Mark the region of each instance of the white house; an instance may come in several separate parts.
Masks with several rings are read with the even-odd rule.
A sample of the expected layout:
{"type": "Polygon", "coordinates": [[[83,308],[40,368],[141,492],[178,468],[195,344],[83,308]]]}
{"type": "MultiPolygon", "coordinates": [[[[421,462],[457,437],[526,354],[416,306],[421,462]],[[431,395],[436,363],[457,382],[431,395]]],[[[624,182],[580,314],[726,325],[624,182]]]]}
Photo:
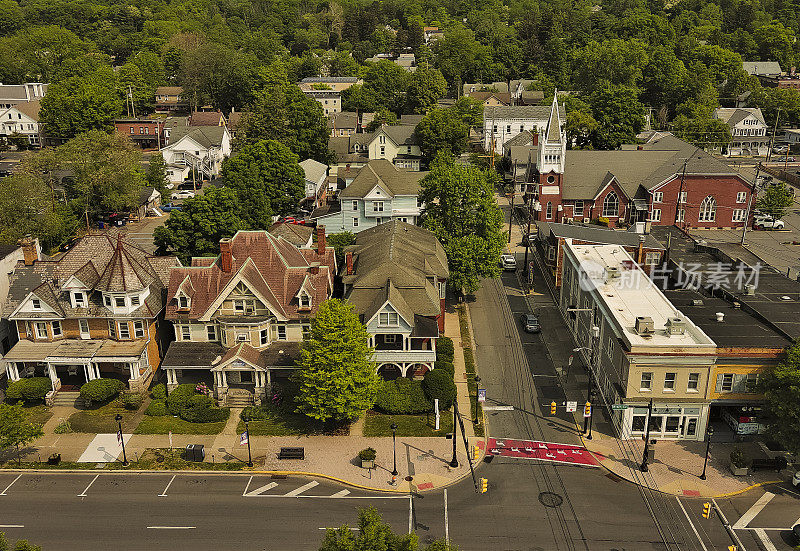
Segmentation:
{"type": "Polygon", "coordinates": [[[373,133],[372,138],[368,145],[368,156],[370,160],[379,160],[384,159],[394,164],[396,167],[416,171],[420,171],[422,154],[415,133],[415,126],[409,125],[383,125],[373,133]]]}
{"type": "Polygon", "coordinates": [[[760,108],[717,108],[713,114],[713,118],[721,120],[729,126],[731,133],[732,140],[727,149],[727,156],[738,156],[742,155],[753,156],[767,156],[769,147],[768,126],[765,121],[760,108]]]}
{"type": "Polygon", "coordinates": [[[219,176],[223,160],[231,155],[231,139],[229,129],[225,126],[176,126],[171,129],[169,136],[169,144],[160,150],[167,165],[167,175],[171,183],[179,183],[191,176],[191,168],[195,167],[201,177],[209,179],[219,176]]]}
{"type": "Polygon", "coordinates": [[[0,109],[5,109],[21,103],[39,100],[46,94],[48,84],[33,82],[31,83],[9,85],[0,83],[0,109]]]}
{"type": "Polygon", "coordinates": [[[328,165],[319,162],[310,158],[298,163],[304,172],[305,186],[305,203],[318,206],[324,202],[328,172],[328,165]]]}
{"type": "MultiPolygon", "coordinates": [[[[519,106],[494,106],[484,108],[483,140],[484,150],[489,151],[493,148],[497,155],[502,155],[504,144],[518,134],[525,131],[531,131],[536,134],[540,133],[546,129],[551,110],[550,106],[541,106],[537,105],[519,106]]],[[[560,120],[566,120],[566,113],[563,104],[559,108],[560,120]]]]}
{"type": "Polygon", "coordinates": [[[39,111],[40,104],[39,99],[30,101],[19,103],[0,112],[0,136],[9,137],[16,134],[21,135],[26,137],[31,146],[40,146],[40,140],[39,111]]]}

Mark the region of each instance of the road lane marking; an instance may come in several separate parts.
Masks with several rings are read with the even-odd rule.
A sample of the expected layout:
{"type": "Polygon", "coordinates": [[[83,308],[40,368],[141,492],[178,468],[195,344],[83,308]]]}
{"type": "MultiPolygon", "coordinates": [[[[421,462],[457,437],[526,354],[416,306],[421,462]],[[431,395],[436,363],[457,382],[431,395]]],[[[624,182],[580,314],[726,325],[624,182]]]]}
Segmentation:
{"type": "Polygon", "coordinates": [[[277,486],[279,484],[272,482],[263,486],[243,494],[244,497],[255,497],[259,496],[265,492],[277,486]]]}
{"type": "Polygon", "coordinates": [[[99,474],[94,477],[94,478],[84,490],[81,494],[78,494],[78,497],[86,497],[86,493],[93,483],[98,479],[100,475],[99,474]]]}
{"type": "MultiPolygon", "coordinates": [[[[319,530],[337,530],[341,528],[341,527],[332,528],[326,527],[320,527],[319,530]]],[[[352,531],[360,531],[360,528],[352,527],[347,527],[352,531]]]]}
{"type": "Polygon", "coordinates": [[[513,411],[515,406],[511,405],[500,405],[498,406],[483,406],[483,410],[486,411],[513,411]]]}
{"type": "Polygon", "coordinates": [[[708,551],[701,538],[694,524],[691,520],[683,504],[677,496],[675,497],[692,529],[698,540],[701,546],[704,551],[708,551]]]}
{"type": "Polygon", "coordinates": [[[318,485],[319,483],[315,481],[312,481],[284,495],[284,497],[294,497],[298,496],[302,493],[318,485]]]}
{"type": "Polygon", "coordinates": [[[197,527],[193,526],[148,526],[147,529],[155,529],[178,530],[185,530],[194,529],[197,527]]]}
{"type": "Polygon", "coordinates": [[[770,492],[765,492],[751,507],[745,514],[740,517],[733,526],[733,529],[741,529],[746,528],[751,521],[762,511],[775,495],[770,492]]]}
{"type": "Polygon", "coordinates": [[[409,502],[409,506],[408,529],[408,533],[411,534],[413,530],[413,500],[411,495],[408,496],[409,502]]]}
{"type": "Polygon", "coordinates": [[[244,496],[247,494],[249,487],[250,483],[252,482],[253,476],[250,476],[248,480],[247,484],[243,492],[242,496],[244,496]]]}
{"type": "Polygon", "coordinates": [[[11,487],[15,482],[21,478],[22,474],[20,474],[2,491],[4,492],[0,493],[0,496],[4,496],[7,495],[6,493],[11,487]]]}
{"type": "Polygon", "coordinates": [[[159,494],[159,497],[165,497],[167,496],[167,492],[177,475],[173,475],[169,482],[161,494],[159,494]]]}
{"type": "Polygon", "coordinates": [[[764,529],[755,529],[755,533],[763,545],[766,551],[778,551],[776,547],[767,535],[764,529]]]}
{"type": "Polygon", "coordinates": [[[0,528],[24,528],[24,525],[18,524],[2,524],[1,526],[0,524],[0,528]]]}
{"type": "Polygon", "coordinates": [[[448,513],[447,494],[447,490],[445,487],[444,492],[444,514],[445,536],[445,541],[449,543],[449,528],[448,513]]]}
{"type": "Polygon", "coordinates": [[[351,493],[350,492],[349,490],[344,489],[330,496],[332,498],[337,498],[346,496],[351,493]]]}

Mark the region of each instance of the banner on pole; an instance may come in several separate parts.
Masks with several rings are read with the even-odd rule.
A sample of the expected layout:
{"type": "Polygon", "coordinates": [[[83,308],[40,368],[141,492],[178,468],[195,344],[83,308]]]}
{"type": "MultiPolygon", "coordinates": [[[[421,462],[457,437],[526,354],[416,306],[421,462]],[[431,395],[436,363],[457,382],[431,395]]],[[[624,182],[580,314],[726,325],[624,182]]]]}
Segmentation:
{"type": "Polygon", "coordinates": [[[440,430],[440,418],[439,403],[439,399],[435,397],[434,401],[435,419],[435,430],[440,430]]]}
{"type": "Polygon", "coordinates": [[[249,442],[249,436],[247,431],[246,431],[241,434],[240,446],[241,445],[247,445],[249,442]]]}
{"type": "Polygon", "coordinates": [[[478,402],[486,402],[486,389],[484,388],[480,388],[478,389],[477,390],[477,396],[478,402]]]}

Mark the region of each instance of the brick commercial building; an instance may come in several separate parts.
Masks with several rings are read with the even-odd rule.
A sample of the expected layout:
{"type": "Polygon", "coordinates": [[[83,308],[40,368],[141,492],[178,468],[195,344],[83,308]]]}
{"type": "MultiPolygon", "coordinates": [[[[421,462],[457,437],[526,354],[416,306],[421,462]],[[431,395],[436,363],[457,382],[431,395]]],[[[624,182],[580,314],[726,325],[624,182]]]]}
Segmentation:
{"type": "Polygon", "coordinates": [[[115,119],[114,123],[116,131],[121,134],[127,136],[135,143],[143,148],[159,148],[165,144],[164,129],[164,120],[144,118],[123,118],[121,119],[115,119]]]}

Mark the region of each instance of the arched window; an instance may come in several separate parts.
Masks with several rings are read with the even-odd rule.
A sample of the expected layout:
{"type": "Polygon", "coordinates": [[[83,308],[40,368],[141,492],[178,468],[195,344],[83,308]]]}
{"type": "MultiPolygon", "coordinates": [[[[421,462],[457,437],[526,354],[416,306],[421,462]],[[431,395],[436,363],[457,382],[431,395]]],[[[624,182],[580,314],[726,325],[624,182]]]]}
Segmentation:
{"type": "Polygon", "coordinates": [[[552,202],[548,202],[546,208],[546,219],[551,219],[552,217],[552,202]]]}
{"type": "Polygon", "coordinates": [[[716,209],[716,201],[714,197],[709,195],[701,202],[699,216],[699,222],[711,222],[715,221],[716,209]]]}
{"type": "Polygon", "coordinates": [[[611,190],[606,196],[603,201],[602,216],[605,217],[619,217],[619,200],[617,194],[611,190]]]}

